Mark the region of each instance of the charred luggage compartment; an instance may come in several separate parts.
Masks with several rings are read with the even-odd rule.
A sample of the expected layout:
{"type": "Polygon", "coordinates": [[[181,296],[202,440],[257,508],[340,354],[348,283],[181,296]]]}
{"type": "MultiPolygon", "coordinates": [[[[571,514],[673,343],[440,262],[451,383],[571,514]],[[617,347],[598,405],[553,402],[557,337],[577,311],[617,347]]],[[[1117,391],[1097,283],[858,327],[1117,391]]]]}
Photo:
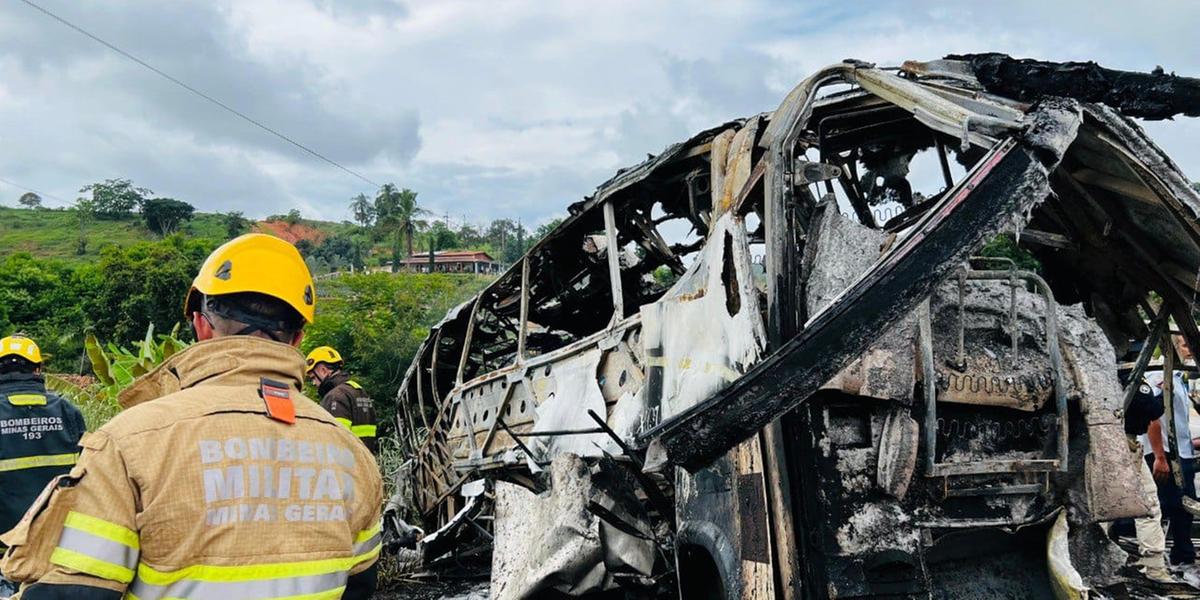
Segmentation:
{"type": "Polygon", "coordinates": [[[420,348],[398,393],[398,438],[414,458],[402,472],[388,522],[417,521],[427,533],[415,545],[426,565],[490,555],[492,597],[735,598],[771,599],[882,597],[1065,598],[1126,585],[1125,555],[1102,533],[1104,523],[1149,512],[1121,420],[1127,396],[1116,363],[1135,341],[1154,349],[1172,322],[1190,345],[1200,341],[1192,310],[1200,267],[1200,200],[1184,176],[1127,115],[1155,118],[1196,111],[1197,81],[1163,74],[1125,74],[1090,66],[973,55],[883,70],[854,60],[827,67],[799,84],[774,111],[719,125],[619,173],[570,210],[570,216],[487,289],[446,316],[420,348]]]}

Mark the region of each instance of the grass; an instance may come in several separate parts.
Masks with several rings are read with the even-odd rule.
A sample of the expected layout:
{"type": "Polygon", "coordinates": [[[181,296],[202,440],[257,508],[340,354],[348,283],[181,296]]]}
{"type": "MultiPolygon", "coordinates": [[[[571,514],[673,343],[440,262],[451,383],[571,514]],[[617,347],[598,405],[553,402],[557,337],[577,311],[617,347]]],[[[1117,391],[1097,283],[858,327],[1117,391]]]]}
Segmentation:
{"type": "MultiPolygon", "coordinates": [[[[87,224],[84,231],[88,244],[85,254],[78,254],[76,250],[80,232],[77,220],[70,211],[53,209],[35,210],[0,207],[0,257],[19,252],[27,252],[38,258],[53,258],[75,263],[90,262],[98,258],[101,248],[110,244],[122,246],[157,239],[156,235],[147,229],[141,220],[135,217],[121,220],[95,220],[87,224]]],[[[192,221],[180,229],[189,236],[224,239],[226,232],[220,215],[199,212],[192,221]]]]}
{"type": "Polygon", "coordinates": [[[47,374],[46,379],[47,388],[59,394],[79,408],[83,414],[88,431],[94,431],[122,410],[114,399],[108,398],[97,392],[95,379],[93,377],[67,374],[47,374]]]}
{"type": "MultiPolygon", "coordinates": [[[[88,242],[85,253],[76,253],[80,230],[76,216],[70,211],[61,209],[28,210],[0,206],[0,257],[25,251],[36,257],[57,259],[73,263],[87,263],[97,259],[102,248],[111,244],[125,246],[144,241],[152,241],[159,237],[148,229],[138,215],[118,220],[93,220],[85,226],[84,234],[88,242]]],[[[192,221],[185,224],[179,231],[190,237],[223,240],[228,238],[222,215],[211,213],[196,213],[192,221]]],[[[338,223],[304,220],[303,225],[334,235],[354,230],[353,226],[338,223]]]]}

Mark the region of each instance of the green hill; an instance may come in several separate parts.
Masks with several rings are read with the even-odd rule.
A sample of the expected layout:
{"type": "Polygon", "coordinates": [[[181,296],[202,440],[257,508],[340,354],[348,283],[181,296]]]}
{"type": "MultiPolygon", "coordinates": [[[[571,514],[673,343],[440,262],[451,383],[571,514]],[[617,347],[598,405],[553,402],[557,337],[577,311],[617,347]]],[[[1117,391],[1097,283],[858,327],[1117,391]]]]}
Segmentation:
{"type": "MultiPolygon", "coordinates": [[[[159,237],[148,229],[138,216],[117,220],[94,220],[86,224],[84,234],[88,242],[83,255],[77,252],[80,229],[74,213],[60,209],[43,209],[35,210],[0,207],[0,258],[19,252],[27,252],[38,258],[52,258],[74,263],[92,262],[99,257],[100,249],[107,245],[129,246],[138,242],[155,240],[159,237]]],[[[293,242],[303,238],[318,243],[323,237],[349,232],[354,226],[337,223],[304,220],[292,227],[280,222],[255,224],[256,229],[288,238],[293,242]]],[[[181,228],[180,232],[189,237],[222,240],[228,238],[222,215],[209,213],[196,213],[193,219],[181,228]]]]}

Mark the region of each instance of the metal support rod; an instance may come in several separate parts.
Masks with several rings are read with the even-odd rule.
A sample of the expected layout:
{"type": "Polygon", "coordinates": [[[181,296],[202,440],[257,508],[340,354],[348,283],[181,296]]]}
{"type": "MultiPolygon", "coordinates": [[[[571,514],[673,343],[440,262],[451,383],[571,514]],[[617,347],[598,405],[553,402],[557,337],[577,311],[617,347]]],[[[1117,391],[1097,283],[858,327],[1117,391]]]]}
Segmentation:
{"type": "Polygon", "coordinates": [[[473,337],[476,321],[478,308],[482,294],[476,296],[472,306],[467,325],[466,332],[456,374],[456,386],[463,384],[464,373],[473,337]]]}
{"type": "Polygon", "coordinates": [[[443,329],[439,328],[432,339],[428,379],[430,395],[433,400],[439,407],[444,399],[439,394],[438,380],[439,376],[438,369],[438,357],[440,352],[443,329]]]}
{"type": "MultiPolygon", "coordinates": [[[[598,414],[590,409],[586,412],[608,436],[621,448],[623,453],[633,462],[634,466],[631,470],[634,477],[640,484],[647,497],[660,513],[666,516],[674,515],[674,505],[662,492],[654,481],[644,473],[644,462],[639,455],[622,440],[616,432],[612,430],[598,414]]],[[[674,519],[667,518],[667,521],[674,527],[674,519]]]]}
{"type": "Polygon", "coordinates": [[[922,372],[924,381],[925,403],[925,428],[926,465],[927,475],[934,475],[936,461],[937,418],[936,397],[936,375],[933,362],[932,328],[931,323],[930,307],[931,299],[927,297],[918,307],[918,323],[922,372]]]}
{"type": "Polygon", "coordinates": [[[624,442],[607,424],[605,420],[594,411],[588,408],[587,413],[600,429],[605,433],[621,448],[622,452],[637,464],[640,469],[644,467],[644,463],[635,451],[624,442]]]}
{"type": "Polygon", "coordinates": [[[620,251],[618,247],[618,239],[615,221],[615,210],[611,201],[606,201],[603,206],[607,252],[607,258],[612,296],[613,316],[611,323],[614,324],[624,318],[624,302],[619,260],[620,256],[620,251]]]}
{"type": "Polygon", "coordinates": [[[427,431],[431,428],[427,416],[427,410],[424,395],[422,376],[423,365],[421,364],[423,357],[419,349],[416,359],[417,365],[415,371],[417,398],[419,406],[419,410],[422,423],[427,431]]]}
{"type": "MultiPolygon", "coordinates": [[[[474,420],[468,403],[465,398],[460,396],[458,403],[460,414],[464,427],[464,431],[471,449],[473,455],[480,451],[478,444],[475,438],[476,430],[475,432],[474,420]]],[[[450,395],[446,398],[450,401],[450,395]]]]}
{"type": "Polygon", "coordinates": [[[488,542],[494,540],[494,536],[481,526],[473,519],[467,519],[468,522],[480,533],[487,538],[488,542]]]}
{"type": "Polygon", "coordinates": [[[1164,408],[1168,426],[1168,440],[1167,457],[1176,485],[1182,487],[1183,479],[1178,448],[1177,425],[1175,418],[1174,401],[1174,345],[1169,333],[1164,333],[1161,339],[1161,344],[1163,359],[1163,380],[1162,389],[1164,408]]]}
{"type": "Polygon", "coordinates": [[[938,155],[942,173],[947,189],[952,188],[954,184],[945,148],[939,137],[935,135],[935,144],[938,155]]]}
{"type": "Polygon", "coordinates": [[[1011,344],[1011,362],[1014,369],[1018,367],[1018,343],[1019,337],[1017,329],[1017,281],[1014,270],[1010,270],[1009,280],[1010,292],[1010,308],[1009,321],[1011,344]]]}
{"type": "Polygon", "coordinates": [[[548,437],[572,435],[583,435],[600,433],[604,433],[603,429],[594,428],[592,429],[576,429],[556,430],[534,431],[523,433],[519,433],[511,434],[520,437],[548,437]]]}
{"type": "Polygon", "coordinates": [[[960,271],[958,275],[958,332],[956,364],[960,366],[965,365],[965,271],[960,271]]]}
{"type": "Polygon", "coordinates": [[[518,332],[518,346],[516,358],[516,362],[520,363],[524,362],[526,351],[526,345],[528,330],[528,318],[530,297],[529,286],[529,261],[528,256],[522,259],[521,276],[520,320],[518,332]]]}
{"type": "Polygon", "coordinates": [[[517,386],[515,382],[505,387],[504,395],[501,402],[496,409],[497,418],[489,428],[479,453],[481,459],[489,451],[495,435],[500,417],[509,405],[515,394],[517,386]]]}
{"type": "Polygon", "coordinates": [[[516,444],[526,455],[528,458],[536,463],[537,459],[533,453],[507,425],[502,418],[497,417],[497,422],[504,431],[510,435],[510,437],[516,444]]]}
{"type": "Polygon", "coordinates": [[[1131,402],[1139,387],[1143,374],[1153,355],[1154,350],[1161,339],[1168,323],[1170,312],[1164,303],[1159,309],[1158,314],[1154,317],[1150,326],[1150,331],[1136,360],[1135,364],[1126,381],[1126,388],[1122,408],[1123,413],[1127,411],[1131,402]]]}

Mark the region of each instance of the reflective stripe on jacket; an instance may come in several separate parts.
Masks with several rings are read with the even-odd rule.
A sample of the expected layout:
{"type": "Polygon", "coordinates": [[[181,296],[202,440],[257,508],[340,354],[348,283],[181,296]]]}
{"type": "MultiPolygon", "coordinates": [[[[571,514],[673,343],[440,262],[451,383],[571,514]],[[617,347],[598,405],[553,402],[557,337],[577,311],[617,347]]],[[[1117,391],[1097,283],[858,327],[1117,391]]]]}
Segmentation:
{"type": "Polygon", "coordinates": [[[73,404],[45,389],[42,375],[21,373],[0,374],[0,491],[0,532],[9,530],[16,524],[49,480],[70,470],[78,455],[78,443],[85,430],[82,414],[73,404]]]}
{"type": "Polygon", "coordinates": [[[239,336],[201,342],[174,356],[126,390],[119,399],[127,409],[81,442],[84,451],[71,475],[78,478],[49,571],[39,581],[46,584],[84,585],[114,590],[138,599],[340,598],[350,577],[371,567],[378,557],[382,484],[374,457],[328,414],[299,393],[304,361],[295,348],[258,338],[239,336]],[[294,424],[271,418],[261,393],[264,378],[283,385],[295,406],[294,424]]]}
{"type": "Polygon", "coordinates": [[[321,406],[334,416],[336,420],[357,437],[374,453],[377,449],[376,436],[377,432],[376,417],[373,405],[373,401],[362,387],[351,379],[345,371],[338,371],[324,380],[318,390],[322,397],[321,406]]]}

